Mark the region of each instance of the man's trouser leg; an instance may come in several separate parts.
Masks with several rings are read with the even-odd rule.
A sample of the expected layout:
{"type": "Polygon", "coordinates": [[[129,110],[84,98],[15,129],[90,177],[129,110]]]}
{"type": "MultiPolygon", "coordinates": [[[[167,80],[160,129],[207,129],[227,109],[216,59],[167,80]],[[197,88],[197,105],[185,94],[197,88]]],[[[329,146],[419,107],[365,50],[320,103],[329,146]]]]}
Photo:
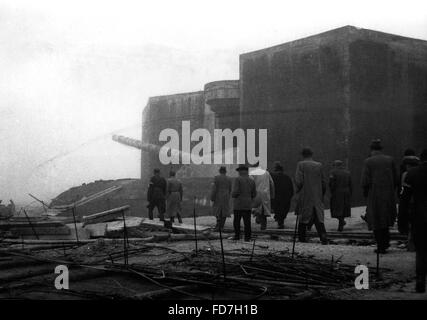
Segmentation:
{"type": "Polygon", "coordinates": [[[150,220],[153,220],[153,211],[154,207],[153,202],[150,202],[148,206],[148,215],[150,220]]]}
{"type": "Polygon", "coordinates": [[[265,210],[263,204],[261,207],[260,224],[260,228],[261,230],[265,230],[267,226],[267,217],[265,215],[265,210]]]}
{"type": "Polygon", "coordinates": [[[381,252],[384,252],[387,248],[387,233],[388,229],[380,228],[382,229],[378,229],[374,230],[374,234],[377,244],[377,250],[381,252]]]}
{"type": "Polygon", "coordinates": [[[164,216],[166,209],[166,207],[165,200],[159,200],[157,208],[158,208],[158,216],[160,221],[164,221],[164,216]]]}
{"type": "Polygon", "coordinates": [[[223,230],[225,224],[226,218],[227,217],[223,217],[217,216],[216,219],[216,225],[214,229],[215,231],[219,231],[220,229],[223,230]]]}
{"type": "Polygon", "coordinates": [[[250,240],[251,236],[251,211],[249,210],[244,210],[246,211],[242,211],[243,220],[244,222],[244,226],[245,240],[250,240]]]}
{"type": "Polygon", "coordinates": [[[305,242],[307,241],[306,236],[306,231],[307,227],[306,224],[300,222],[298,225],[298,238],[300,242],[305,242]]]}
{"type": "Polygon", "coordinates": [[[241,211],[239,210],[234,210],[234,215],[233,224],[235,236],[235,239],[239,239],[240,237],[240,227],[241,215],[241,211]]]}
{"type": "Polygon", "coordinates": [[[278,207],[274,208],[275,216],[275,220],[276,220],[279,227],[282,227],[284,224],[285,215],[283,209],[282,209],[277,206],[278,207]]]}
{"type": "Polygon", "coordinates": [[[384,229],[384,246],[387,250],[390,246],[390,232],[388,227],[384,229]]]}
{"type": "Polygon", "coordinates": [[[226,219],[226,217],[222,217],[220,220],[220,224],[219,226],[221,230],[223,230],[225,225],[226,219]]]}
{"type": "Polygon", "coordinates": [[[319,220],[316,212],[314,208],[313,213],[313,220],[318,234],[321,242],[323,243],[321,244],[326,244],[327,242],[327,235],[324,223],[319,221],[319,220]]]}

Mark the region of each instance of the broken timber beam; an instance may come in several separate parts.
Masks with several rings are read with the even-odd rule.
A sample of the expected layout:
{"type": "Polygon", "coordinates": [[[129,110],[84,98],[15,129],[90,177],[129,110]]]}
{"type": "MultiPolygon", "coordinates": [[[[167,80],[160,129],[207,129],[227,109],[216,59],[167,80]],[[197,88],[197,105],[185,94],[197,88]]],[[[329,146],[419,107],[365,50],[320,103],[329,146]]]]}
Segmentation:
{"type": "Polygon", "coordinates": [[[124,206],[105,211],[98,213],[82,217],[83,225],[84,226],[86,225],[99,223],[104,222],[112,221],[118,218],[122,217],[122,212],[126,211],[130,209],[130,205],[125,205],[127,206],[124,206]]]}

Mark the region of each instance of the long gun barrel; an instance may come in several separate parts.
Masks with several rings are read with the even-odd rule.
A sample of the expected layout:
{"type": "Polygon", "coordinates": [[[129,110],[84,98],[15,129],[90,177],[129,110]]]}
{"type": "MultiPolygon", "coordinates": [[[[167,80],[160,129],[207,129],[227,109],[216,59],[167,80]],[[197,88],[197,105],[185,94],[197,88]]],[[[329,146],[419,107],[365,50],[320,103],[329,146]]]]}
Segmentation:
{"type": "MultiPolygon", "coordinates": [[[[124,145],[132,147],[148,152],[160,152],[160,151],[162,147],[154,144],[144,143],[142,141],[135,139],[119,135],[113,135],[112,138],[115,141],[124,145]]],[[[189,153],[185,153],[179,150],[169,148],[170,152],[173,154],[179,154],[179,156],[183,159],[187,158],[191,160],[191,156],[189,153]]]]}

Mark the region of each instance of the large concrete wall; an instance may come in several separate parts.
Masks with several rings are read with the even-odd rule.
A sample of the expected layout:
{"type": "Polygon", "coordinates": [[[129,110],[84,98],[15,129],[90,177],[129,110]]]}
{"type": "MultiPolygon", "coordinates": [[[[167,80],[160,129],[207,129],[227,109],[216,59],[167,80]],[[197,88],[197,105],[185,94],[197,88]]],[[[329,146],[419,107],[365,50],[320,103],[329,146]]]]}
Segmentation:
{"type": "Polygon", "coordinates": [[[349,29],[349,53],[350,105],[351,132],[349,149],[350,155],[350,165],[357,183],[359,183],[361,172],[361,164],[369,151],[368,146],[370,139],[377,137],[382,139],[385,152],[395,157],[397,162],[401,161],[402,154],[407,147],[414,148],[418,153],[423,148],[427,147],[427,42],[363,29],[349,29]]]}
{"type": "Polygon", "coordinates": [[[269,166],[278,159],[282,162],[287,173],[294,175],[296,163],[300,158],[300,151],[303,146],[311,146],[314,150],[316,159],[328,164],[335,159],[348,160],[348,146],[349,122],[344,120],[348,115],[349,101],[347,76],[348,72],[345,62],[347,58],[346,35],[345,29],[303,39],[258,51],[240,55],[240,107],[242,128],[268,128],[268,160],[269,166]]]}
{"type": "MultiPolygon", "coordinates": [[[[177,130],[181,137],[182,121],[190,120],[192,130],[196,128],[213,128],[214,122],[214,115],[205,104],[204,91],[153,97],[149,99],[148,103],[143,112],[142,137],[142,142],[158,145],[164,145],[158,141],[161,130],[169,128],[177,130]]],[[[141,179],[145,181],[151,176],[153,168],[160,168],[165,177],[172,167],[163,165],[159,162],[159,156],[158,152],[150,153],[142,150],[141,157],[141,179]]],[[[174,170],[178,169],[175,166],[174,170]]]]}
{"type": "Polygon", "coordinates": [[[384,34],[378,32],[350,27],[344,27],[281,45],[240,55],[240,97],[241,127],[246,128],[268,128],[268,158],[270,166],[274,160],[282,160],[287,172],[293,175],[301,148],[308,145],[314,149],[316,159],[324,163],[327,172],[333,159],[344,159],[352,172],[356,192],[353,204],[362,204],[362,198],[359,186],[361,166],[369,151],[368,147],[371,139],[378,137],[383,139],[387,152],[399,159],[405,147],[413,147],[419,149],[427,144],[426,72],[427,42],[384,34]]]}
{"type": "MultiPolygon", "coordinates": [[[[245,128],[268,128],[268,155],[269,167],[276,160],[281,160],[287,172],[293,176],[302,146],[312,146],[317,159],[325,164],[325,172],[330,169],[332,161],[336,159],[344,160],[352,172],[355,189],[354,205],[364,203],[359,186],[362,163],[369,153],[369,143],[374,138],[381,138],[385,147],[385,152],[391,154],[399,162],[405,148],[412,147],[418,151],[427,145],[427,42],[348,26],[295,41],[240,55],[240,80],[217,81],[206,84],[203,91],[150,98],[143,112],[143,126],[142,143],[158,144],[159,132],[167,127],[181,131],[181,120],[191,120],[191,128],[245,128]]],[[[154,167],[160,167],[165,175],[171,167],[160,166],[157,153],[149,153],[142,151],[141,178],[146,182],[154,167]]]]}

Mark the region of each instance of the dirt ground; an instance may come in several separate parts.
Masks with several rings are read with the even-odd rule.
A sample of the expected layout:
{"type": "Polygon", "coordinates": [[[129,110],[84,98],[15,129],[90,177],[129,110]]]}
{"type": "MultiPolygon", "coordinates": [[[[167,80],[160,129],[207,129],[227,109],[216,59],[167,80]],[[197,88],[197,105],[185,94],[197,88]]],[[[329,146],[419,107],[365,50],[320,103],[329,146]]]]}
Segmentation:
{"type": "MultiPolygon", "coordinates": [[[[391,286],[383,289],[356,290],[354,287],[342,292],[342,297],[337,296],[333,298],[354,299],[394,299],[427,300],[427,294],[415,294],[415,252],[409,252],[400,242],[392,241],[388,253],[380,256],[380,266],[389,270],[386,275],[396,283],[391,286]]],[[[356,265],[361,264],[366,265],[370,270],[370,277],[375,278],[376,263],[375,244],[367,246],[332,244],[322,246],[317,238],[311,238],[308,243],[300,243],[296,242],[295,251],[303,254],[325,259],[338,259],[344,263],[356,265]]],[[[292,239],[288,237],[277,241],[271,240],[269,236],[257,236],[255,251],[292,250],[292,239]]],[[[365,207],[352,208],[352,217],[346,220],[345,232],[359,232],[364,231],[369,232],[366,223],[359,217],[365,213],[365,207]]],[[[248,250],[252,248],[252,243],[226,240],[225,248],[230,249],[240,249],[248,250]]],[[[331,219],[329,210],[325,210],[325,224],[327,231],[336,231],[337,225],[337,219],[331,219]]],[[[210,216],[197,217],[197,224],[215,226],[215,218],[210,216]]],[[[289,213],[285,221],[285,228],[293,230],[295,226],[296,215],[289,213]]],[[[177,243],[172,245],[182,250],[188,250],[188,246],[195,246],[191,243],[177,243]]],[[[268,229],[277,229],[277,224],[272,217],[268,217],[268,229]]],[[[215,250],[219,250],[219,243],[211,241],[202,245],[207,246],[212,246],[215,250]]],[[[226,228],[232,228],[232,218],[228,218],[226,222],[226,228]]],[[[252,230],[259,230],[259,225],[256,225],[252,219],[252,230]]],[[[192,218],[185,218],[183,223],[192,223],[192,218]]],[[[396,232],[394,227],[391,232],[396,232]]],[[[333,241],[339,243],[341,241],[333,241]]]]}
{"type": "MultiPolygon", "coordinates": [[[[391,241],[391,247],[388,253],[380,256],[380,276],[381,282],[377,282],[375,246],[372,241],[356,241],[351,245],[345,238],[345,233],[368,232],[366,224],[359,216],[365,212],[364,207],[352,209],[352,218],[347,219],[347,225],[342,239],[333,238],[329,245],[321,245],[318,237],[311,237],[308,243],[295,242],[295,254],[333,262],[338,262],[355,267],[360,264],[365,265],[369,268],[370,288],[366,290],[357,290],[350,282],[347,288],[328,292],[324,298],[335,299],[368,300],[384,299],[389,300],[427,300],[427,294],[418,294],[414,292],[415,253],[407,251],[401,241],[391,241]]],[[[254,234],[255,242],[234,241],[229,239],[233,234],[227,232],[224,236],[224,250],[230,254],[242,253],[242,257],[249,256],[253,248],[255,255],[274,253],[292,252],[293,243],[291,233],[280,235],[254,234]]],[[[100,276],[95,279],[82,280],[75,288],[76,291],[80,290],[80,294],[87,291],[114,294],[120,293],[126,295],[158,289],[155,285],[140,284],[127,276],[118,275],[113,277],[109,276],[100,276]]],[[[147,264],[156,267],[169,263],[181,254],[194,253],[196,243],[192,240],[161,242],[155,244],[166,248],[129,256],[129,264],[147,264]],[[169,254],[166,249],[172,249],[175,253],[169,254]]],[[[101,241],[93,245],[86,245],[63,253],[68,255],[63,258],[83,263],[94,262],[100,259],[105,259],[105,250],[121,250],[122,246],[119,242],[113,248],[111,244],[106,244],[101,241]],[[105,244],[110,248],[102,248],[105,244]]],[[[211,252],[220,259],[221,246],[219,240],[203,240],[199,238],[198,249],[207,252],[211,252]]],[[[26,298],[42,299],[51,298],[64,299],[58,293],[51,290],[47,292],[34,290],[30,297],[26,291],[26,298]]],[[[211,216],[197,217],[197,225],[215,226],[215,218],[211,216]]],[[[337,221],[330,218],[330,213],[326,212],[325,224],[328,231],[336,231],[337,221]]],[[[291,212],[285,222],[286,230],[294,231],[295,221],[295,215],[291,212]]],[[[268,220],[268,229],[272,230],[278,228],[274,220],[271,216],[268,220]]],[[[50,270],[51,266],[42,264],[36,268],[42,275],[46,269],[50,270]]],[[[232,218],[228,218],[226,222],[226,229],[232,230],[232,218]]],[[[193,224],[193,218],[184,218],[184,223],[193,224]]],[[[259,230],[259,226],[252,220],[252,230],[259,230]]],[[[24,264],[21,272],[27,272],[29,267],[24,264]]],[[[59,257],[63,250],[54,250],[59,257]]],[[[52,278],[46,278],[46,283],[52,282],[52,278]]],[[[121,255],[116,261],[120,263],[121,255]]],[[[224,298],[223,295],[215,298],[224,298]]],[[[33,264],[30,269],[35,269],[33,264]]]]}

